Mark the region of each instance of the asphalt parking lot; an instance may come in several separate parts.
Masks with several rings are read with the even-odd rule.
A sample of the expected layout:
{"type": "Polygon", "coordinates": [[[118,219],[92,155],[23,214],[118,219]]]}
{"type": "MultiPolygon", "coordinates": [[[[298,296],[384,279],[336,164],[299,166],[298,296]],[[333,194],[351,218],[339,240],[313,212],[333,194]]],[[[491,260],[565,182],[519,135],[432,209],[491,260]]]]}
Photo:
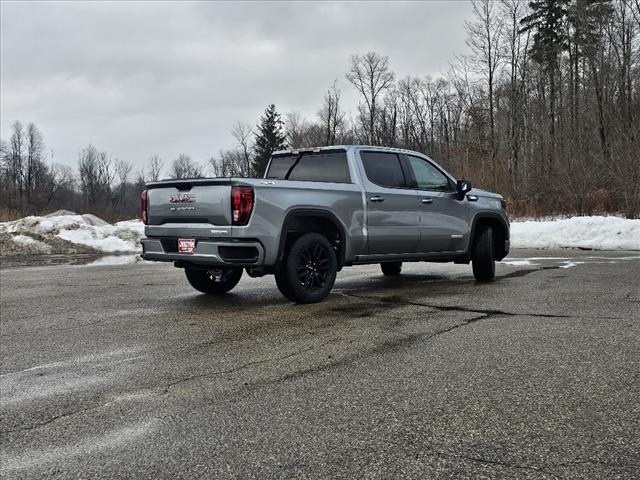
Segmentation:
{"type": "Polygon", "coordinates": [[[222,298],[210,298],[191,289],[181,271],[160,263],[107,266],[55,266],[1,269],[0,472],[3,478],[495,478],[515,479],[640,478],[640,252],[516,251],[499,268],[495,284],[475,284],[469,266],[441,264],[407,264],[400,278],[384,278],[376,266],[349,268],[340,273],[333,294],[322,304],[297,306],[284,301],[271,278],[244,278],[234,291],[222,298]]]}

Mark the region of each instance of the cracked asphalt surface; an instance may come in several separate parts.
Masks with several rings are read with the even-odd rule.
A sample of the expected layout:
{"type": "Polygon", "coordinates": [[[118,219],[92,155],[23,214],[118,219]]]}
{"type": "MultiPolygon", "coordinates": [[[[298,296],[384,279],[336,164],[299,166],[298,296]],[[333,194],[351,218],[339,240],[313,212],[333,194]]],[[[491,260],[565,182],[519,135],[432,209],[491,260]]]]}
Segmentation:
{"type": "Polygon", "coordinates": [[[499,478],[511,479],[640,478],[640,252],[589,252],[565,251],[514,251],[498,269],[498,280],[491,284],[476,284],[467,265],[405,264],[402,277],[384,278],[376,265],[342,270],[333,293],[323,304],[296,306],[283,300],[270,277],[243,280],[232,293],[217,299],[192,291],[180,270],[164,264],[6,268],[1,270],[0,475],[5,478],[499,478]]]}

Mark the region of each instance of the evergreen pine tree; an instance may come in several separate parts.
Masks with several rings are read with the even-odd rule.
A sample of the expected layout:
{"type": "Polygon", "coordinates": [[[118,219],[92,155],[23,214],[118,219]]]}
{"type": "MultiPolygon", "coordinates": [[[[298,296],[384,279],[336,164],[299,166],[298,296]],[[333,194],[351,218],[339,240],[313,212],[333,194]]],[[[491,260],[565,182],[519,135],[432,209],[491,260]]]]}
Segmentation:
{"type": "Polygon", "coordinates": [[[521,20],[522,32],[529,30],[534,30],[533,44],[531,48],[531,52],[533,59],[544,66],[547,71],[555,71],[558,67],[558,57],[566,46],[566,21],[570,0],[533,0],[528,3],[532,13],[521,20]]]}
{"type": "Polygon", "coordinates": [[[256,135],[255,146],[255,156],[252,165],[252,171],[253,175],[259,177],[263,176],[270,158],[273,152],[287,147],[285,134],[283,130],[283,123],[273,103],[266,108],[264,115],[261,118],[256,135]]]}
{"type": "Polygon", "coordinates": [[[556,98],[558,94],[557,80],[560,64],[560,56],[567,46],[566,26],[567,18],[567,10],[571,0],[530,0],[529,5],[532,13],[521,20],[522,31],[534,30],[533,43],[530,53],[535,61],[542,65],[548,77],[549,88],[548,97],[549,101],[548,114],[548,124],[550,140],[550,146],[545,156],[547,160],[543,166],[543,172],[549,175],[555,162],[557,146],[556,141],[556,98]]]}
{"type": "Polygon", "coordinates": [[[608,22],[610,16],[613,12],[611,0],[592,0],[586,1],[575,1],[570,6],[567,11],[568,22],[571,27],[573,35],[573,42],[578,46],[581,54],[587,57],[592,57],[595,53],[603,39],[605,26],[608,22]]]}

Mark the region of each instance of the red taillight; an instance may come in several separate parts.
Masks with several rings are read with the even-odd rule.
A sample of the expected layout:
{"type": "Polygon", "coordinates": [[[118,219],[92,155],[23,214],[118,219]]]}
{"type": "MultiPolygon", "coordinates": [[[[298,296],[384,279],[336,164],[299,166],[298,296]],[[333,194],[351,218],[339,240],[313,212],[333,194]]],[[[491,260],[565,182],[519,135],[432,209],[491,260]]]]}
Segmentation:
{"type": "Polygon", "coordinates": [[[147,197],[147,191],[145,190],[141,192],[140,197],[141,218],[142,222],[146,225],[148,222],[147,209],[148,204],[147,197]]]}
{"type": "Polygon", "coordinates": [[[246,186],[233,186],[231,198],[232,202],[232,224],[234,225],[243,226],[247,224],[251,215],[254,203],[254,195],[253,188],[246,186]]]}

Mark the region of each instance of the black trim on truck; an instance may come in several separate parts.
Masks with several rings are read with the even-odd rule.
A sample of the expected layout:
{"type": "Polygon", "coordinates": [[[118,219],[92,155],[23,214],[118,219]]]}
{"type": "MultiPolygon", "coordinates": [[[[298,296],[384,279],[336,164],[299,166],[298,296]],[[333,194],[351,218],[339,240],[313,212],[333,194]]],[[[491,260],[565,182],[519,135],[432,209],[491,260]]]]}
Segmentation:
{"type": "Polygon", "coordinates": [[[467,259],[470,259],[471,252],[476,232],[476,228],[479,222],[485,220],[497,221],[501,226],[503,230],[505,244],[500,246],[496,245],[495,247],[500,248],[499,253],[495,259],[499,261],[508,255],[509,251],[510,233],[509,226],[498,213],[488,212],[480,212],[473,219],[471,227],[467,252],[467,259]]]}
{"type": "Polygon", "coordinates": [[[337,260],[339,270],[344,265],[345,251],[345,232],[341,223],[338,219],[332,212],[320,209],[306,208],[292,210],[288,212],[283,222],[283,226],[280,235],[276,268],[282,263],[286,246],[287,234],[290,230],[290,227],[296,217],[304,218],[307,217],[322,217],[331,221],[336,227],[338,231],[340,244],[339,253],[337,260]]]}
{"type": "Polygon", "coordinates": [[[218,249],[219,255],[222,260],[228,263],[237,263],[252,264],[257,262],[259,256],[258,249],[253,246],[220,246],[218,249]]]}
{"type": "Polygon", "coordinates": [[[204,178],[202,179],[189,179],[169,180],[147,183],[146,185],[146,189],[173,187],[185,191],[189,190],[194,186],[226,185],[232,185],[232,178],[222,178],[218,179],[212,178],[204,178]]]}

